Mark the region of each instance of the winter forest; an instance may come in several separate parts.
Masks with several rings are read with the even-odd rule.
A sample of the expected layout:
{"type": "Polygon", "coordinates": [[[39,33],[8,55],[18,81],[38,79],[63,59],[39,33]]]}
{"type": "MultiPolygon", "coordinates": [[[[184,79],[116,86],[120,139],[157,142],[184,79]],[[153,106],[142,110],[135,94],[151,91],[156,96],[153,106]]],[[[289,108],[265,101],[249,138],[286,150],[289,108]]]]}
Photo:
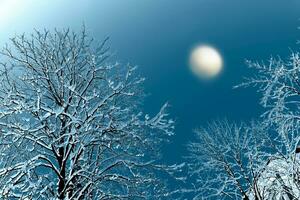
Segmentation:
{"type": "Polygon", "coordinates": [[[187,200],[300,200],[300,54],[297,50],[300,32],[288,31],[297,28],[300,4],[295,2],[289,4],[275,1],[274,10],[265,14],[267,3],[245,3],[241,8],[245,14],[232,14],[230,18],[224,17],[238,4],[233,0],[226,4],[214,1],[193,2],[189,5],[177,2],[167,17],[163,8],[171,3],[138,3],[132,0],[117,6],[105,0],[97,2],[93,0],[73,2],[66,0],[38,4],[36,0],[31,0],[27,2],[0,0],[0,29],[9,29],[0,34],[3,40],[0,52],[0,199],[9,200],[187,200]],[[214,16],[230,29],[217,28],[210,13],[203,14],[208,20],[192,26],[193,20],[201,15],[196,12],[187,12],[183,15],[180,10],[191,11],[205,5],[210,12],[216,5],[224,7],[214,16]],[[281,34],[282,28],[256,17],[263,13],[266,19],[278,19],[277,10],[291,11],[277,23],[286,27],[286,35],[281,34]],[[261,39],[255,36],[257,29],[244,32],[244,23],[238,23],[245,17],[249,17],[248,26],[261,27],[261,39]],[[130,12],[133,3],[145,14],[136,15],[130,12]],[[102,29],[94,28],[101,25],[105,26],[110,23],[109,19],[101,19],[105,15],[110,16],[112,25],[102,29]],[[40,25],[38,21],[36,10],[45,12],[40,25]],[[182,21],[170,22],[171,16],[181,17],[182,21]],[[218,30],[215,35],[208,31],[210,25],[218,30]],[[154,23],[154,10],[162,21],[154,23]],[[48,26],[44,19],[49,15],[53,21],[48,26]],[[57,20],[53,14],[53,9],[57,11],[57,20]],[[14,24],[14,28],[10,30],[8,24],[14,24]],[[294,18],[296,24],[288,23],[294,18]],[[32,20],[22,20],[22,16],[32,20]],[[233,36],[235,43],[229,42],[233,36]],[[233,16],[237,17],[230,25],[233,16]]]}

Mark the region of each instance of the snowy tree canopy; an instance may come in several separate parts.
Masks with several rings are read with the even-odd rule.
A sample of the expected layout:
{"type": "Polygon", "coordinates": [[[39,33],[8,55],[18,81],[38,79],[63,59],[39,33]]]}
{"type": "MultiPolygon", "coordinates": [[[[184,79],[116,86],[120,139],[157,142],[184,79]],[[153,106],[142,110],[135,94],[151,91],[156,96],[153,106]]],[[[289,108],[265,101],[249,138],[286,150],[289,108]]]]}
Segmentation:
{"type": "Polygon", "coordinates": [[[209,124],[207,128],[201,128],[196,131],[197,139],[194,143],[189,144],[189,148],[190,154],[189,159],[193,161],[190,164],[190,174],[197,180],[195,184],[195,199],[249,199],[249,189],[257,196],[255,188],[257,187],[256,179],[259,175],[266,160],[266,155],[262,149],[263,147],[263,134],[261,129],[255,127],[254,122],[251,126],[247,126],[244,124],[231,124],[226,121],[217,121],[209,124]]]}
{"type": "Polygon", "coordinates": [[[246,86],[254,86],[258,88],[258,92],[262,94],[262,97],[260,102],[266,111],[262,116],[266,127],[275,130],[277,136],[272,139],[275,141],[279,141],[277,149],[280,152],[285,155],[293,154],[298,146],[300,139],[299,129],[300,127],[300,87],[300,57],[299,53],[292,53],[289,58],[285,61],[280,58],[271,58],[267,64],[257,62],[247,61],[249,67],[255,69],[255,76],[246,79],[244,83],[237,86],[237,87],[246,86]]]}
{"type": "Polygon", "coordinates": [[[89,38],[84,30],[80,33],[75,33],[69,30],[61,30],[50,31],[46,30],[41,32],[37,31],[30,36],[22,35],[12,38],[11,43],[4,48],[1,53],[0,100],[0,194],[2,199],[135,199],[161,199],[168,196],[163,183],[159,179],[157,173],[170,173],[170,167],[157,164],[159,157],[159,148],[162,142],[173,134],[173,121],[169,119],[166,111],[167,105],[163,106],[155,116],[151,117],[142,113],[140,107],[143,94],[141,85],[144,79],[137,76],[135,72],[135,67],[117,64],[109,64],[106,41],[98,45],[89,38]]]}
{"type": "Polygon", "coordinates": [[[258,87],[258,92],[262,94],[260,103],[266,109],[262,115],[263,125],[268,131],[268,138],[269,144],[272,148],[273,154],[269,156],[269,161],[259,180],[259,190],[263,195],[263,199],[283,199],[287,200],[300,198],[300,185],[299,172],[300,168],[299,157],[300,125],[300,78],[300,55],[296,52],[292,52],[288,59],[284,60],[280,58],[271,58],[267,64],[263,63],[247,61],[248,65],[252,68],[256,70],[256,76],[251,77],[246,79],[244,83],[238,86],[253,86],[258,87]]]}
{"type": "Polygon", "coordinates": [[[300,198],[299,171],[299,154],[296,159],[274,158],[270,159],[260,173],[256,180],[256,191],[251,190],[249,193],[249,199],[252,200],[257,200],[255,199],[264,200],[272,199],[277,200],[291,200],[300,198]]]}

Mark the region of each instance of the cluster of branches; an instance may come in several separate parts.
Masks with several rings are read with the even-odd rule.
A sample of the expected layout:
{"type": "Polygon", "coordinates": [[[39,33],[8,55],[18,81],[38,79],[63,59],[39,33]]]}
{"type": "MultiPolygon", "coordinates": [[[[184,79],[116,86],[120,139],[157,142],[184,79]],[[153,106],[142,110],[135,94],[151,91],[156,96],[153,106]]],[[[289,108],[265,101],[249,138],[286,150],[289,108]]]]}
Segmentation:
{"type": "Polygon", "coordinates": [[[280,59],[271,58],[267,64],[247,61],[248,65],[256,70],[257,75],[248,79],[236,87],[253,86],[258,87],[258,92],[262,94],[261,105],[265,108],[265,112],[261,116],[260,122],[254,123],[237,125],[226,122],[213,122],[206,128],[196,130],[198,141],[189,145],[190,157],[194,162],[190,164],[190,174],[198,180],[195,184],[195,188],[196,194],[195,199],[237,199],[252,200],[282,199],[287,200],[300,199],[300,176],[299,172],[300,166],[299,160],[300,118],[300,53],[292,53],[287,62],[280,59]]]}
{"type": "Polygon", "coordinates": [[[167,180],[183,169],[183,165],[166,166],[160,163],[160,147],[174,132],[174,123],[168,116],[166,103],[153,117],[142,113],[140,107],[144,96],[142,86],[144,79],[136,74],[136,68],[129,65],[123,66],[117,63],[110,64],[106,39],[97,46],[87,35],[84,28],[80,34],[68,30],[61,30],[37,32],[29,36],[22,35],[11,38],[11,43],[1,50],[0,87],[0,199],[67,199],[71,200],[94,199],[174,199],[174,195],[184,198],[181,193],[195,193],[194,199],[236,199],[253,200],[282,199],[286,200],[300,199],[299,149],[300,135],[300,53],[293,53],[287,61],[271,58],[268,64],[253,62],[247,63],[258,71],[258,75],[248,79],[241,86],[257,86],[262,94],[261,103],[265,110],[260,121],[247,124],[232,124],[226,121],[218,121],[196,131],[197,141],[188,145],[190,153],[188,166],[190,177],[195,180],[192,189],[177,188],[171,192],[163,179],[167,180]]]}
{"type": "Polygon", "coordinates": [[[37,32],[29,36],[23,35],[17,36],[11,39],[11,44],[6,46],[1,52],[0,87],[0,191],[1,199],[126,199],[159,199],[168,198],[165,184],[157,177],[162,174],[171,175],[172,167],[158,164],[160,156],[159,149],[162,142],[168,140],[169,136],[173,134],[173,123],[166,112],[167,104],[162,107],[157,114],[152,117],[143,114],[140,110],[143,93],[141,85],[144,79],[135,74],[135,67],[109,63],[108,49],[106,45],[107,39],[97,46],[84,30],[80,34],[67,30],[61,30],[37,32]]]}

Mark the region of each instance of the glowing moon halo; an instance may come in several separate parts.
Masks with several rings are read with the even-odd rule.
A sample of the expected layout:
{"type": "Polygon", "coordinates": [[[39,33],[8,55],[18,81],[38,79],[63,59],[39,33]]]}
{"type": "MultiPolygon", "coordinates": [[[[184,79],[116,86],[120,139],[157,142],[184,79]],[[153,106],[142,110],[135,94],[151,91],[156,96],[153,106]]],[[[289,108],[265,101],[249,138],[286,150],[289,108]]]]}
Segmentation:
{"type": "Polygon", "coordinates": [[[201,45],[193,49],[190,55],[190,65],[191,69],[195,74],[201,78],[210,78],[214,77],[220,73],[222,69],[223,63],[222,57],[218,51],[214,48],[210,46],[206,45],[201,45]]]}

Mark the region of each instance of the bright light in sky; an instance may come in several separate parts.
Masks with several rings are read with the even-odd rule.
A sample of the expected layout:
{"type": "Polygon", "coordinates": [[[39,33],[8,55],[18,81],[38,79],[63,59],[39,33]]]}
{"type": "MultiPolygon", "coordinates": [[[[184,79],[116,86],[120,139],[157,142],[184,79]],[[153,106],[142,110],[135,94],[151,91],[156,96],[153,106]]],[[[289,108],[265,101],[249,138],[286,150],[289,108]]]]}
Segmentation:
{"type": "Polygon", "coordinates": [[[190,57],[190,63],[192,71],[201,78],[211,78],[219,74],[221,70],[223,65],[223,61],[221,56],[219,52],[214,48],[210,46],[205,45],[201,45],[192,50],[190,57]]]}

